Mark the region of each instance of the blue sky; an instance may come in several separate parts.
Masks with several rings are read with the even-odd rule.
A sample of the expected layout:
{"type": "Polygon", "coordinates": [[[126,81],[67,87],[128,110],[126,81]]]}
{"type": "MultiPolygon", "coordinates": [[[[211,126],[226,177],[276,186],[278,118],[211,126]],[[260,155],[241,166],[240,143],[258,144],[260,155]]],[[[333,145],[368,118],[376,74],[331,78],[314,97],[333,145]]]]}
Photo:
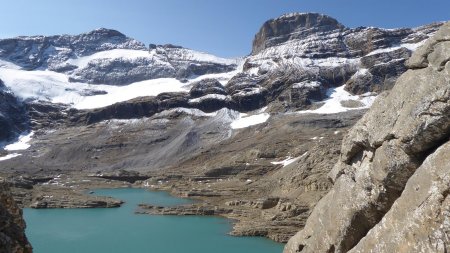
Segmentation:
{"type": "Polygon", "coordinates": [[[0,38],[25,35],[77,34],[101,27],[112,28],[147,44],[152,43],[161,44],[170,43],[227,57],[247,55],[251,50],[251,43],[254,35],[265,21],[283,14],[293,12],[317,12],[330,15],[348,27],[367,26],[375,26],[387,28],[404,27],[412,27],[433,22],[450,20],[450,0],[146,0],[73,0],[69,1],[43,0],[36,1],[28,0],[0,0],[2,8],[0,27],[0,38]]]}

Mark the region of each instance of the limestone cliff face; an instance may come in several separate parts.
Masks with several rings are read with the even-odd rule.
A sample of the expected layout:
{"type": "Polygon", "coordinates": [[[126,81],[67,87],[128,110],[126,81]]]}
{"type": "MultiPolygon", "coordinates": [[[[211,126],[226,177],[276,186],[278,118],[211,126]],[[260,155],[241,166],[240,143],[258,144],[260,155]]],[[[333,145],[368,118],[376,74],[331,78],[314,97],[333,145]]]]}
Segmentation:
{"type": "Polygon", "coordinates": [[[450,23],[447,23],[411,57],[407,64],[410,69],[400,77],[392,90],[378,99],[370,110],[352,129],[343,141],[340,159],[329,175],[334,182],[333,188],[317,205],[308,220],[304,229],[292,238],[285,248],[286,252],[448,252],[450,248],[450,217],[449,206],[450,178],[449,141],[450,129],[450,23]]]}
{"type": "Polygon", "coordinates": [[[21,209],[17,206],[13,199],[8,187],[3,183],[0,182],[0,253],[31,253],[32,249],[25,235],[25,223],[22,217],[22,213],[21,209]]]}

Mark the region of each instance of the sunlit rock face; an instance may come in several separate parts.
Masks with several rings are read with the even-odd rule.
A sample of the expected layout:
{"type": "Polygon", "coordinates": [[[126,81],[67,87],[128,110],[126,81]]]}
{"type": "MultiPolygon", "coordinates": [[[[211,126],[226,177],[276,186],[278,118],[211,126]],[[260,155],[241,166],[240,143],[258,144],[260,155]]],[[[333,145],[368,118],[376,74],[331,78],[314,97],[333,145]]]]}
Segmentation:
{"type": "Polygon", "coordinates": [[[406,64],[410,69],[399,78],[390,92],[377,100],[370,110],[349,132],[343,141],[340,158],[329,175],[334,182],[333,188],[316,206],[303,229],[291,239],[285,248],[285,252],[444,252],[449,250],[449,179],[448,138],[450,134],[450,94],[449,90],[450,72],[450,23],[445,23],[438,32],[413,54],[406,64]]]}
{"type": "Polygon", "coordinates": [[[12,196],[8,186],[4,183],[0,181],[0,253],[31,253],[32,249],[25,235],[25,229],[26,225],[22,217],[22,211],[16,204],[12,196]]]}

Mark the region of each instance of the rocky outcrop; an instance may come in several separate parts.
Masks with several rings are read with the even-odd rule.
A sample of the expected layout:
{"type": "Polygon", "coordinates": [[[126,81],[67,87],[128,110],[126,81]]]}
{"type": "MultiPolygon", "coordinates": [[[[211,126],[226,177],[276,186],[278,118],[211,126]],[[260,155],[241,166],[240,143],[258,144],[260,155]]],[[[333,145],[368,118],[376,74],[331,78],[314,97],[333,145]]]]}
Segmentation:
{"type": "Polygon", "coordinates": [[[118,103],[102,108],[90,110],[78,111],[80,112],[74,111],[70,119],[73,124],[91,124],[110,119],[129,119],[147,117],[153,116],[155,114],[170,109],[183,107],[184,108],[189,108],[188,100],[189,98],[186,93],[162,93],[155,97],[141,97],[127,101],[118,103]]]}
{"type": "Polygon", "coordinates": [[[25,105],[17,98],[5,87],[4,83],[0,80],[0,138],[0,142],[9,141],[18,136],[22,132],[26,131],[29,124],[25,105]]]}
{"type": "Polygon", "coordinates": [[[439,174],[449,170],[444,153],[448,148],[447,142],[450,135],[450,63],[450,23],[447,23],[410,58],[407,65],[414,70],[408,71],[400,77],[390,93],[380,97],[365,116],[357,123],[343,140],[340,159],[330,174],[334,184],[333,188],[317,205],[308,220],[304,229],[292,238],[285,248],[285,252],[347,252],[353,249],[357,252],[388,252],[390,248],[405,252],[413,248],[415,252],[423,252],[449,250],[448,225],[449,214],[445,205],[448,201],[448,184],[446,176],[439,178],[439,174]],[[392,236],[385,244],[377,235],[392,236]],[[420,216],[428,213],[436,215],[431,218],[420,216]],[[409,203],[411,192],[417,196],[409,203]],[[394,229],[401,224],[406,226],[399,230],[394,229]],[[403,232],[408,226],[408,238],[403,232]],[[412,217],[408,216],[413,210],[417,210],[412,217]],[[421,221],[425,222],[417,226],[413,223],[421,221]],[[374,242],[381,246],[374,247],[374,242]],[[395,213],[397,218],[392,220],[395,213]]]}
{"type": "Polygon", "coordinates": [[[194,108],[196,108],[206,112],[213,112],[226,107],[231,108],[233,103],[232,104],[231,98],[228,94],[224,86],[217,80],[208,78],[197,82],[194,82],[189,92],[190,97],[189,104],[194,108]]]}
{"type": "Polygon", "coordinates": [[[376,92],[378,93],[385,90],[390,90],[399,76],[407,70],[405,64],[406,60],[411,56],[411,51],[405,48],[400,48],[395,50],[386,52],[382,52],[375,54],[369,54],[361,58],[361,68],[347,81],[345,89],[353,94],[362,94],[368,92],[376,92]]]}
{"type": "Polygon", "coordinates": [[[191,98],[197,98],[208,95],[214,94],[223,95],[227,95],[225,88],[220,82],[215,79],[203,79],[203,80],[193,83],[191,88],[189,92],[191,98]]]}
{"type": "Polygon", "coordinates": [[[27,114],[30,119],[30,127],[35,130],[44,129],[49,129],[61,127],[66,125],[68,116],[73,110],[69,105],[65,104],[58,103],[53,103],[45,101],[29,101],[25,103],[27,114]]]}
{"type": "Polygon", "coordinates": [[[333,18],[326,15],[315,13],[292,13],[267,21],[255,36],[253,44],[252,56],[266,56],[277,50],[284,49],[284,54],[279,55],[281,59],[288,55],[314,59],[333,57],[343,57],[350,58],[361,57],[377,50],[398,47],[404,44],[415,44],[428,38],[428,35],[436,31],[441,24],[433,24],[411,29],[407,28],[395,29],[386,29],[371,27],[359,27],[353,29],[346,27],[333,18]]]}
{"type": "Polygon", "coordinates": [[[149,179],[149,176],[142,175],[138,172],[134,171],[119,170],[111,173],[102,173],[94,175],[93,176],[93,177],[104,178],[102,179],[121,181],[132,183],[135,183],[136,181],[140,181],[149,179]]]}
{"type": "Polygon", "coordinates": [[[311,35],[321,33],[329,33],[333,31],[342,31],[345,27],[336,20],[326,15],[314,13],[309,13],[301,14],[295,13],[293,14],[287,14],[276,19],[265,22],[259,32],[255,36],[253,44],[252,54],[256,54],[267,48],[290,40],[299,39],[311,35]]]}
{"type": "Polygon", "coordinates": [[[402,194],[382,220],[349,252],[397,252],[401,253],[412,252],[447,252],[450,248],[449,242],[450,228],[450,179],[449,175],[450,153],[450,142],[447,142],[430,155],[417,170],[414,174],[408,181],[402,194]]]}
{"type": "Polygon", "coordinates": [[[0,182],[0,253],[31,253],[32,249],[25,235],[25,223],[22,217],[22,210],[18,208],[14,201],[10,191],[8,187],[2,182],[0,182]]]}
{"type": "Polygon", "coordinates": [[[230,213],[233,211],[231,208],[227,209],[223,208],[207,206],[194,204],[189,205],[185,205],[170,207],[156,206],[144,204],[139,204],[140,209],[136,213],[142,214],[163,215],[176,215],[183,216],[198,215],[205,216],[218,215],[222,215],[230,213]]]}
{"type": "Polygon", "coordinates": [[[50,208],[114,208],[122,206],[123,201],[117,200],[111,198],[103,197],[94,197],[88,198],[82,195],[76,196],[70,195],[59,198],[53,196],[44,195],[46,196],[39,196],[33,199],[30,207],[35,209],[50,208]]]}

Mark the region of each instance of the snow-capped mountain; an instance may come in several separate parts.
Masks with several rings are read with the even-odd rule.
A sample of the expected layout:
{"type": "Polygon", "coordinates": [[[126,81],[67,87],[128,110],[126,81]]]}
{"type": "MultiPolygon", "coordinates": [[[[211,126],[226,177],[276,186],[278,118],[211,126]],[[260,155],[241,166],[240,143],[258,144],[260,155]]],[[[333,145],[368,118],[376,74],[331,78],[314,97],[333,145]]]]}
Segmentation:
{"type": "Polygon", "coordinates": [[[145,45],[114,30],[98,29],[88,33],[77,35],[19,37],[0,40],[0,79],[13,94],[27,103],[31,114],[31,126],[52,125],[52,122],[93,123],[103,120],[117,118],[124,119],[148,116],[173,108],[189,108],[212,112],[225,108],[241,112],[253,111],[267,106],[267,112],[275,113],[284,112],[334,113],[354,109],[366,108],[370,106],[378,92],[390,88],[398,76],[406,70],[403,63],[415,49],[439,28],[439,23],[412,29],[348,28],[329,16],[311,13],[292,13],[266,22],[254,38],[252,54],[242,59],[226,59],[172,45],[145,45]],[[49,110],[53,112],[51,120],[41,115],[47,115],[49,110]]]}
{"type": "MultiPolygon", "coordinates": [[[[286,110],[307,109],[315,103],[328,97],[329,89],[345,85],[345,90],[355,95],[371,95],[367,92],[380,92],[391,88],[399,76],[406,71],[405,62],[410,56],[412,51],[425,42],[442,24],[438,23],[411,29],[384,29],[371,27],[347,28],[336,20],[326,15],[311,13],[292,13],[266,22],[255,36],[252,53],[245,61],[242,73],[236,81],[231,80],[229,86],[236,86],[236,91],[254,97],[258,91],[267,103],[278,97],[283,97],[282,101],[279,106],[286,110]],[[244,88],[243,90],[239,88],[243,82],[253,83],[252,89],[244,88]],[[274,82],[279,82],[276,88],[272,87],[274,82]]],[[[363,98],[358,102],[365,103],[363,98]]]]}
{"type": "Polygon", "coordinates": [[[151,45],[147,49],[144,44],[113,30],[99,29],[88,33],[73,36],[67,35],[46,37],[44,36],[22,37],[0,40],[0,77],[17,96],[23,99],[32,99],[45,100],[55,103],[71,104],[76,108],[91,108],[100,107],[141,96],[153,96],[163,92],[186,91],[185,83],[200,76],[210,74],[218,78],[224,77],[226,82],[227,77],[219,74],[236,70],[240,59],[226,59],[172,45],[151,45]],[[89,97],[97,95],[94,99],[89,97]]]}
{"type": "MultiPolygon", "coordinates": [[[[134,186],[168,190],[178,195],[198,197],[205,200],[206,210],[224,210],[231,218],[240,220],[233,229],[233,235],[265,236],[284,243],[303,226],[312,208],[333,187],[327,175],[337,176],[348,173],[348,181],[355,182],[353,169],[371,162],[380,150],[379,164],[386,164],[385,156],[401,154],[394,161],[403,161],[403,146],[413,144],[409,166],[444,142],[440,138],[448,138],[445,106],[422,106],[445,98],[445,80],[443,68],[448,59],[445,44],[449,34],[448,25],[444,25],[439,40],[429,39],[443,24],[437,23],[411,29],[385,29],[369,27],[348,28],[329,16],[311,13],[292,13],[266,22],[254,38],[252,54],[239,59],[227,59],[172,45],[145,45],[114,30],[102,29],[79,35],[19,37],[0,41],[0,174],[11,178],[19,201],[25,206],[50,207],[74,207],[66,197],[75,189],[96,188],[98,178],[123,180],[132,175],[150,179],[143,182],[135,182],[134,186]],[[342,138],[373,104],[371,126],[364,124],[346,140],[349,147],[341,146],[342,138]],[[389,98],[387,106],[374,101],[380,93],[391,89],[395,80],[409,69],[392,90],[378,97],[389,98]],[[345,163],[339,164],[341,171],[331,171],[343,154],[348,154],[345,163]],[[424,126],[428,126],[431,134],[420,135],[424,126]],[[393,138],[393,134],[404,134],[403,139],[393,138]],[[423,87],[409,91],[405,86],[423,87]],[[398,144],[400,154],[391,149],[398,144]],[[377,140],[365,140],[373,134],[377,140]],[[411,53],[417,48],[418,52],[410,59],[411,53]],[[430,117],[438,123],[428,124],[430,117]],[[399,116],[397,111],[409,111],[399,116]],[[402,125],[398,118],[408,123],[402,125]]],[[[365,187],[367,170],[362,169],[363,186],[360,191],[372,195],[373,186],[365,187]]],[[[400,171],[401,180],[406,180],[405,173],[400,171]]],[[[303,244],[296,244],[294,251],[300,249],[303,244]]],[[[400,189],[395,181],[393,190],[400,189]]],[[[398,171],[396,162],[392,174],[398,171]]]]}
{"type": "Polygon", "coordinates": [[[8,64],[13,64],[22,70],[47,70],[67,74],[71,82],[83,82],[93,84],[124,85],[139,81],[158,78],[186,78],[197,75],[226,72],[236,68],[236,60],[226,59],[172,45],[158,45],[150,44],[148,49],[144,44],[126,36],[118,31],[102,28],[90,32],[78,35],[45,36],[21,37],[0,40],[0,58],[8,64]]]}

